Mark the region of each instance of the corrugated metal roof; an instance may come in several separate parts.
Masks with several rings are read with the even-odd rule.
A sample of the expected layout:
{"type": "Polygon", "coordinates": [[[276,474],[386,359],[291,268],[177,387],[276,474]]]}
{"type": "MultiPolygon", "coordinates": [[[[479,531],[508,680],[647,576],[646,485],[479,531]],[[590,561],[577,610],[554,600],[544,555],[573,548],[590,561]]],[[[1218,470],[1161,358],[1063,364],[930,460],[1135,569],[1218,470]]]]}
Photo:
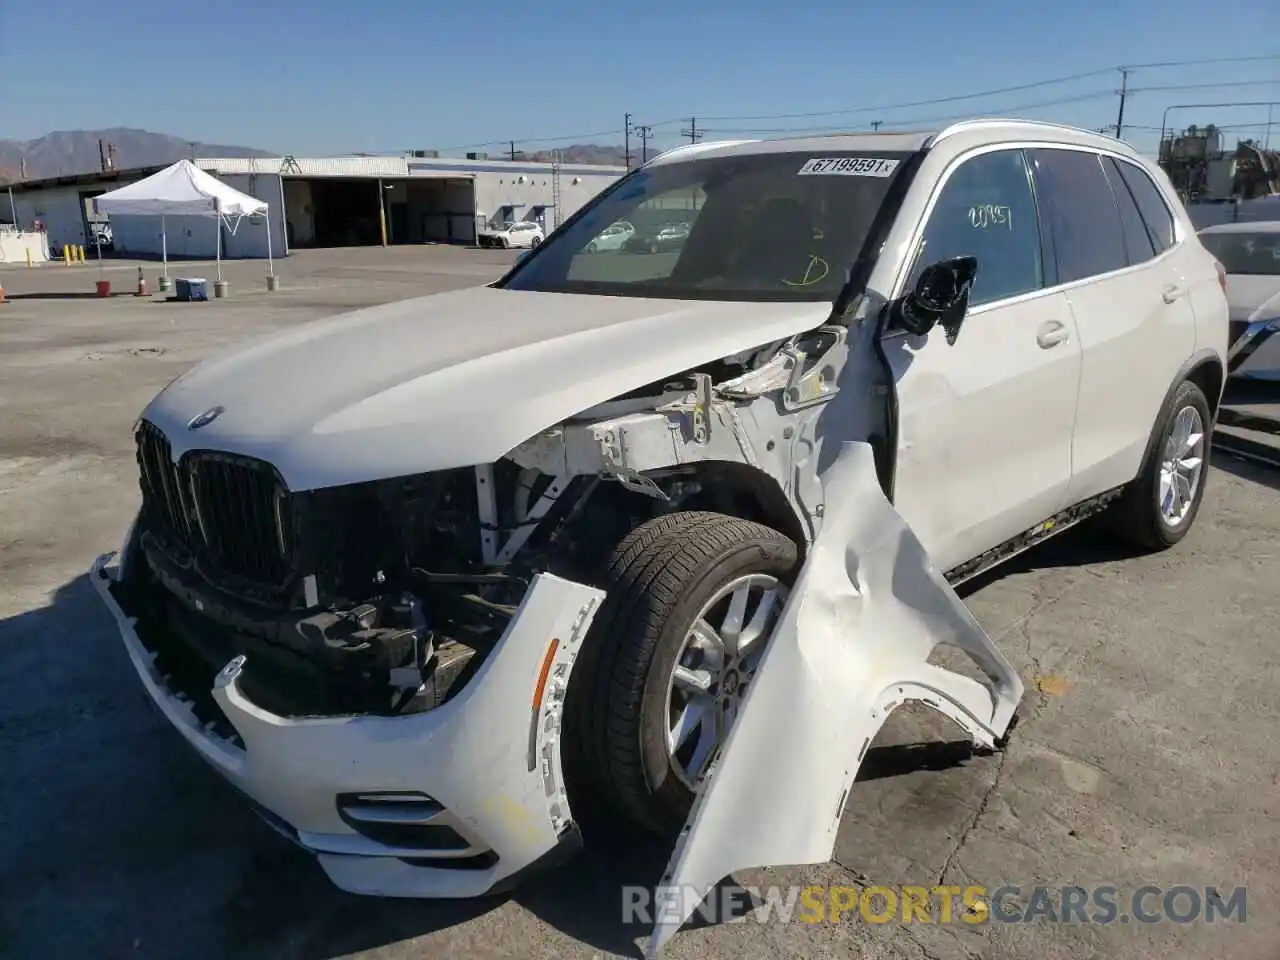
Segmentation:
{"type": "Polygon", "coordinates": [[[213,173],[227,175],[274,174],[299,177],[404,177],[408,175],[406,157],[352,157],[306,158],[285,157],[281,158],[203,158],[196,161],[197,165],[213,173]]]}
{"type": "MultiPolygon", "coordinates": [[[[407,166],[410,174],[436,176],[447,175],[466,176],[483,173],[550,175],[553,171],[553,165],[548,163],[517,161],[432,159],[428,160],[414,158],[409,160],[407,166]]],[[[565,164],[560,167],[561,174],[567,176],[604,176],[619,177],[627,172],[625,167],[617,166],[578,164],[565,164]]]]}
{"type": "Polygon", "coordinates": [[[15,194],[72,186],[101,186],[113,188],[160,171],[164,166],[150,166],[136,168],[34,179],[12,183],[5,186],[6,190],[11,188],[15,194]]]}
{"type": "MultiPolygon", "coordinates": [[[[468,176],[478,173],[551,174],[553,164],[528,161],[491,160],[473,160],[462,158],[418,158],[402,157],[267,158],[203,158],[196,161],[197,165],[215,174],[240,175],[255,173],[302,177],[404,177],[412,175],[447,175],[468,176]]],[[[563,175],[620,175],[626,172],[626,167],[575,163],[561,165],[563,175]]]]}

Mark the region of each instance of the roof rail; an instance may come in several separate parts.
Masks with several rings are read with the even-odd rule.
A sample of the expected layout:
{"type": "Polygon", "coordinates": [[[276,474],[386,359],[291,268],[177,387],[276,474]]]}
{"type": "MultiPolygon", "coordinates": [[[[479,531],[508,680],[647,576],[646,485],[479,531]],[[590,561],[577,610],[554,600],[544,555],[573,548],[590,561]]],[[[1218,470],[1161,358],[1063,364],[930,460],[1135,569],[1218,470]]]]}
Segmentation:
{"type": "Polygon", "coordinates": [[[1038,120],[994,117],[990,118],[973,118],[954,122],[936,133],[926,146],[932,146],[950,136],[970,130],[1009,125],[1039,127],[1048,130],[1056,130],[1089,136],[1100,139],[1116,140],[1116,138],[1083,128],[1071,125],[1038,120]]]}
{"type": "Polygon", "coordinates": [[[739,145],[749,143],[760,142],[756,139],[740,139],[736,140],[727,140],[693,143],[681,145],[670,149],[650,158],[644,165],[646,166],[662,159],[680,155],[697,153],[716,148],[739,145]]]}

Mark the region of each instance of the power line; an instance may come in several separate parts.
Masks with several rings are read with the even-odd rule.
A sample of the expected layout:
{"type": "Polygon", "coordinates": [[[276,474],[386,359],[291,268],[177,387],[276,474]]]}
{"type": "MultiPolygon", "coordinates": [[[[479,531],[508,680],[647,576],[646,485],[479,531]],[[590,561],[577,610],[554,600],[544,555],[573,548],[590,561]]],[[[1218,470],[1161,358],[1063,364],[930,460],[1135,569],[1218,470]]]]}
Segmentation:
{"type": "MultiPolygon", "coordinates": [[[[758,115],[702,116],[703,122],[771,121],[796,120],[863,115],[955,103],[1032,90],[1113,74],[1119,72],[1123,83],[1127,72],[1207,65],[1252,63],[1280,61],[1280,54],[1241,57],[1205,58],[1189,60],[1137,63],[1096,69],[1009,86],[927,99],[832,110],[758,115]]],[[[616,135],[616,128],[577,134],[519,139],[522,144],[548,144],[569,141],[588,142],[596,138],[616,135]]],[[[1125,95],[1163,90],[1242,86],[1271,83],[1275,81],[1232,81],[1218,84],[1174,85],[1128,88],[1125,95]]],[[[442,153],[508,145],[510,139],[505,139],[440,148],[442,153]]],[[[686,123],[689,117],[677,117],[645,123],[648,130],[686,123]]],[[[783,132],[825,128],[793,128],[762,129],[758,132],[783,132]]],[[[1105,93],[1087,95],[1084,100],[1103,95],[1117,95],[1121,91],[1113,90],[1105,93]]],[[[1006,110],[1033,109],[1039,105],[1002,108],[1006,110]]],[[[907,122],[918,123],[942,122],[933,120],[913,120],[907,122]]],[[[1046,102],[1043,106],[1059,105],[1055,102],[1046,102]]],[[[718,128],[748,130],[753,128],[718,128]]],[[[689,137],[688,132],[682,132],[681,137],[689,137]]],[[[697,132],[710,132],[711,127],[697,132]]],[[[1081,102],[1071,99],[1060,102],[1081,102]]]]}
{"type": "MultiPolygon", "coordinates": [[[[1038,109],[1099,99],[1116,95],[1114,90],[1099,90],[1090,93],[998,108],[983,113],[987,116],[996,116],[1026,110],[1038,109]]],[[[700,132],[722,134],[761,133],[802,133],[831,131],[831,125],[816,126],[769,128],[744,128],[728,127],[706,128],[700,132]]],[[[877,128],[886,126],[895,127],[916,125],[925,126],[973,117],[973,112],[936,117],[915,118],[893,121],[876,121],[871,125],[877,128]]]]}
{"type": "MultiPolygon", "coordinates": [[[[615,135],[619,132],[616,127],[607,130],[552,137],[530,138],[521,138],[515,141],[522,144],[556,143],[570,140],[587,141],[594,138],[615,135]]],[[[496,146],[506,146],[510,144],[511,139],[504,139],[438,148],[443,152],[450,152],[496,146]]]]}
{"type": "MultiPolygon", "coordinates": [[[[1258,120],[1260,121],[1223,124],[1214,124],[1215,129],[1220,130],[1259,129],[1269,126],[1266,120],[1258,120]]],[[[1126,124],[1127,129],[1153,133],[1159,132],[1161,128],[1153,125],[1142,125],[1126,124]]]]}
{"type": "Polygon", "coordinates": [[[1126,65],[1117,69],[1153,69],[1220,64],[1228,63],[1233,64],[1253,62],[1263,62],[1280,60],[1280,54],[1241,57],[1230,57],[1175,61],[1168,61],[1126,65]]]}
{"type": "Polygon", "coordinates": [[[873,113],[935,105],[1029,90],[1113,73],[1116,68],[1107,68],[1008,87],[931,99],[846,109],[783,114],[724,116],[707,116],[703,120],[718,121],[744,121],[798,119],[873,113]]]}
{"type": "Polygon", "coordinates": [[[1232,81],[1166,85],[1143,87],[1130,89],[1128,93],[1195,90],[1204,89],[1249,87],[1280,84],[1280,80],[1250,80],[1248,81],[1232,81]]]}
{"type": "Polygon", "coordinates": [[[1097,69],[1010,86],[923,100],[835,110],[765,115],[705,116],[704,121],[743,121],[801,119],[871,113],[945,104],[1042,88],[1115,73],[1179,66],[1207,65],[1217,63],[1236,63],[1280,60],[1280,54],[1254,57],[1225,58],[1185,61],[1137,64],[1097,69]]]}

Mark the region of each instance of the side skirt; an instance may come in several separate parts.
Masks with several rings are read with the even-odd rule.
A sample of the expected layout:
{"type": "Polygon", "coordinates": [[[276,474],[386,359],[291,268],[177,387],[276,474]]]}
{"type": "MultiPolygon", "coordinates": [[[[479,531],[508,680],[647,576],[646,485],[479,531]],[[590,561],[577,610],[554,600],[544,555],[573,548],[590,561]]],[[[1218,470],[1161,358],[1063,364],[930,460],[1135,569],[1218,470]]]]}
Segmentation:
{"type": "Polygon", "coordinates": [[[1025,532],[946,572],[945,578],[951,586],[955,587],[1003,563],[1101,512],[1123,493],[1124,487],[1120,486],[1080,502],[1062,511],[1025,532]]]}

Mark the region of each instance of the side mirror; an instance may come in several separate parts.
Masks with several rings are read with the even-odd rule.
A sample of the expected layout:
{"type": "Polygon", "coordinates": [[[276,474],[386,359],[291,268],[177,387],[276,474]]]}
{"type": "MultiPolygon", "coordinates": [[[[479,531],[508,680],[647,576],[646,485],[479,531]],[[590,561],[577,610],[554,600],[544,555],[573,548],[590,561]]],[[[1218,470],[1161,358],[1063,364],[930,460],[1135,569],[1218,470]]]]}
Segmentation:
{"type": "Polygon", "coordinates": [[[914,290],[902,297],[897,306],[895,320],[898,326],[915,335],[925,335],[936,325],[941,325],[945,331],[948,344],[954,344],[967,310],[970,290],[977,271],[977,259],[971,256],[962,256],[930,264],[921,272],[914,290]]]}

